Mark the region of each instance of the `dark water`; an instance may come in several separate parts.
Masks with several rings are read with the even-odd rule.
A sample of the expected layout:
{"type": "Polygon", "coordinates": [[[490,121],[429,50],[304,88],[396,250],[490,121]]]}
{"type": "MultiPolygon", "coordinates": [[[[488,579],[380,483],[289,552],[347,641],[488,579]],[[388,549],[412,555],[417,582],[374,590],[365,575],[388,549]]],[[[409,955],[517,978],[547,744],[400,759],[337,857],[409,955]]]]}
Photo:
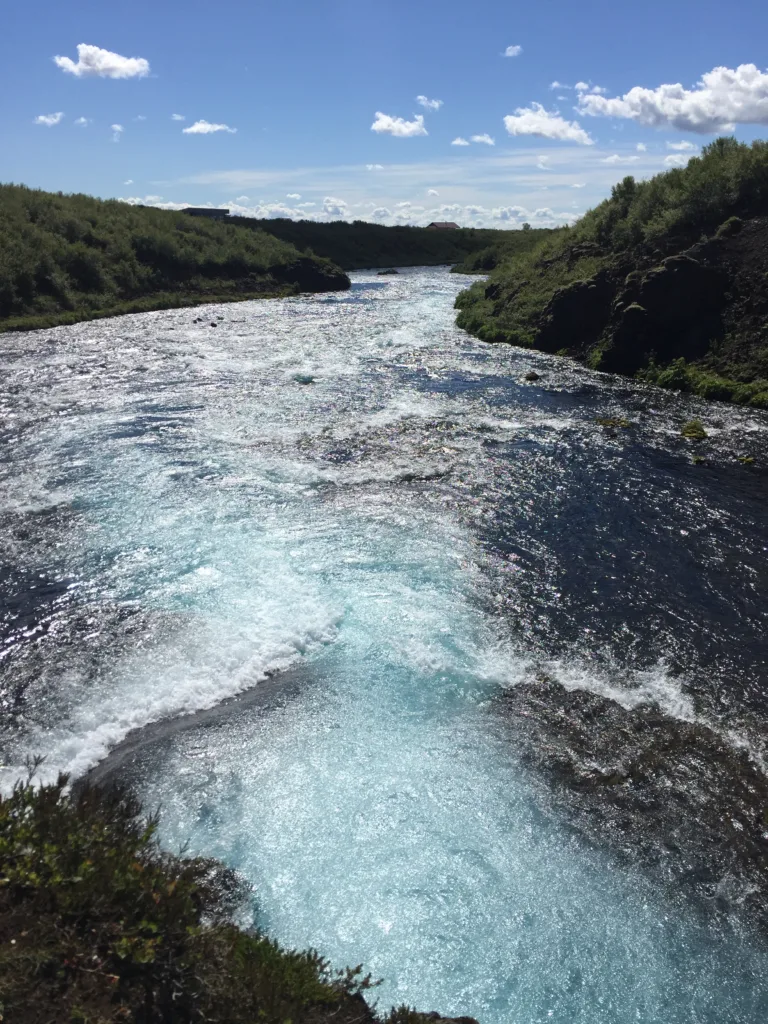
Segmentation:
{"type": "Polygon", "coordinates": [[[481,345],[453,327],[452,299],[464,281],[431,269],[408,272],[385,283],[360,273],[350,294],[210,308],[201,327],[193,310],[148,314],[2,339],[2,685],[5,779],[11,781],[28,752],[45,752],[48,771],[85,772],[135,728],[215,705],[290,666],[295,686],[267,710],[236,703],[214,722],[161,738],[135,756],[129,775],[149,802],[163,804],[165,840],[222,857],[254,881],[260,922],[285,943],[315,946],[339,963],[359,963],[387,980],[380,997],[501,1022],[762,1022],[768,1010],[767,953],[746,924],[707,916],[598,842],[584,843],[523,761],[496,703],[500,692],[545,674],[571,691],[601,693],[627,709],[655,705],[672,721],[702,723],[762,766],[766,706],[767,414],[689,401],[536,354],[481,345]],[[697,446],[679,436],[691,415],[703,418],[710,437],[697,446]],[[629,420],[628,427],[599,425],[597,417],[629,420]]]}

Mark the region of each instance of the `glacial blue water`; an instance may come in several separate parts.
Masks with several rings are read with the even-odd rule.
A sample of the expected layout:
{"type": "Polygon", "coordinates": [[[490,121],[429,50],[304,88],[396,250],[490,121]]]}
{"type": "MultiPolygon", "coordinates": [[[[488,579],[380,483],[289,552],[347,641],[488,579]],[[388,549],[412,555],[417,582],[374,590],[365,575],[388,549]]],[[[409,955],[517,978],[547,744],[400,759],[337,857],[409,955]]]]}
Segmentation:
{"type": "Polygon", "coordinates": [[[688,402],[541,355],[480,344],[453,327],[452,297],[467,282],[442,270],[415,270],[387,280],[357,273],[352,293],[208,308],[155,313],[3,339],[2,367],[5,610],[3,620],[4,781],[12,782],[28,753],[46,753],[44,772],[82,775],[134,729],[197,712],[286,676],[267,705],[233,701],[219,717],[158,738],[136,755],[128,773],[149,807],[161,806],[163,842],[225,859],[253,884],[255,922],[287,945],[316,947],[338,965],[359,964],[384,981],[376,993],[382,1007],[403,1002],[492,1024],[547,1022],[590,1024],[760,1024],[768,1014],[768,950],[742,921],[710,917],[600,845],[580,840],[543,782],[524,766],[494,697],[543,668],[569,688],[592,689],[630,707],[654,701],[670,717],[705,717],[761,758],[766,570],[763,477],[736,461],[738,453],[766,452],[766,415],[688,402]],[[696,468],[678,427],[694,411],[707,421],[709,469],[696,468]],[[599,427],[596,416],[626,416],[637,425],[628,433],[599,427]]]}

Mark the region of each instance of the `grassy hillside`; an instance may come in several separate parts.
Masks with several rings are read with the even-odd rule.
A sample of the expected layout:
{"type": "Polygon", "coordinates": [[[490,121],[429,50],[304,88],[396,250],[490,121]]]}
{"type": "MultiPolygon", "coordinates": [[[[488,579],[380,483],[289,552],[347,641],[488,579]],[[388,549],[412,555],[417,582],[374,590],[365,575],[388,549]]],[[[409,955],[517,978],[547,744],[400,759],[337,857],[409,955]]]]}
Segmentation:
{"type": "MultiPolygon", "coordinates": [[[[261,934],[244,931],[233,923],[231,914],[250,897],[236,876],[214,861],[180,858],[161,852],[154,839],[156,821],[142,821],[137,804],[126,796],[85,791],[77,799],[65,795],[65,778],[56,784],[39,787],[20,783],[9,797],[0,797],[0,1018],[16,1024],[193,1024],[332,1024],[376,1024],[383,1020],[372,1012],[361,995],[372,985],[359,968],[336,972],[316,953],[287,951],[261,934]]],[[[403,1006],[386,1017],[386,1024],[426,1024],[428,1018],[403,1006]]]]}
{"type": "Polygon", "coordinates": [[[629,176],[613,188],[611,197],[589,213],[571,229],[549,239],[532,251],[503,260],[486,282],[479,282],[457,298],[458,324],[486,341],[505,342],[573,356],[596,368],[638,376],[706,396],[768,407],[768,143],[745,145],[725,137],[711,144],[684,169],[676,169],[639,183],[629,176]]]}
{"type": "Polygon", "coordinates": [[[234,225],[211,223],[185,215],[75,195],[53,194],[12,185],[0,185],[0,330],[65,323],[116,313],[307,290],[318,291],[341,289],[350,286],[345,274],[326,260],[304,254],[263,231],[245,230],[234,225]]]}
{"type": "Polygon", "coordinates": [[[389,227],[362,221],[321,223],[280,219],[255,221],[247,218],[233,218],[233,222],[263,230],[303,251],[310,250],[329,259],[347,271],[358,269],[455,264],[464,260],[467,255],[486,248],[501,239],[522,232],[485,229],[432,230],[424,228],[405,226],[389,227]]]}
{"type": "Polygon", "coordinates": [[[487,274],[502,263],[511,260],[517,255],[530,252],[546,241],[551,241],[567,233],[568,228],[556,229],[539,229],[529,228],[521,230],[496,232],[491,244],[466,256],[463,260],[452,268],[453,272],[467,274],[487,274]]]}

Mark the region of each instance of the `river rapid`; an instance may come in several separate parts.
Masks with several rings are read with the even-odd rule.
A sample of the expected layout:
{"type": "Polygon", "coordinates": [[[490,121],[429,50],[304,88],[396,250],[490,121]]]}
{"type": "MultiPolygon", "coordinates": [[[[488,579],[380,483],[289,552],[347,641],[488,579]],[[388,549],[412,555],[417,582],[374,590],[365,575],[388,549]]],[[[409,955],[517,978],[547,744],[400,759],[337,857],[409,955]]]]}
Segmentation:
{"type": "Polygon", "coordinates": [[[357,272],[351,292],[145,314],[1,338],[0,349],[2,619],[0,623],[3,783],[10,785],[29,754],[46,754],[43,773],[81,776],[122,749],[118,770],[162,816],[162,842],[223,859],[253,883],[253,921],[286,945],[317,948],[339,966],[361,963],[384,983],[376,992],[382,1008],[401,1003],[476,1017],[484,1024],[692,1024],[759,1024],[768,1018],[768,947],[735,901],[716,914],[574,820],[517,742],[503,694],[543,679],[567,692],[598,695],[627,710],[650,707],[671,723],[701,723],[765,773],[768,415],[689,400],[543,355],[479,343],[454,327],[453,298],[468,281],[441,269],[415,269],[390,278],[357,272]],[[702,417],[710,437],[697,446],[679,434],[692,415],[702,417]]]}

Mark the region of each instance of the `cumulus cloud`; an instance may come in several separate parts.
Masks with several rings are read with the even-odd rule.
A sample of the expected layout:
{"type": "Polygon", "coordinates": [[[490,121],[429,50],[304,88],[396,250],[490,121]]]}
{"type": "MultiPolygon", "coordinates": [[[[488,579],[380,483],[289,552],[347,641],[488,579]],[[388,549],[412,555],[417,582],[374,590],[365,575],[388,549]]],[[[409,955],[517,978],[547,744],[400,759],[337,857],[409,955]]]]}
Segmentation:
{"type": "Polygon", "coordinates": [[[171,120],[176,121],[183,121],[186,119],[185,115],[181,115],[177,113],[173,113],[171,116],[171,120]]]}
{"type": "Polygon", "coordinates": [[[483,144],[491,146],[495,146],[495,140],[488,133],[473,135],[470,137],[472,142],[483,144]]]}
{"type": "Polygon", "coordinates": [[[293,193],[289,194],[287,194],[286,198],[296,201],[300,200],[302,198],[301,194],[293,193]]]}
{"type": "Polygon", "coordinates": [[[128,179],[122,183],[125,185],[130,185],[134,183],[133,180],[134,179],[128,179]]]}
{"type": "Polygon", "coordinates": [[[374,164],[368,163],[370,164],[366,164],[366,170],[371,171],[382,170],[384,165],[378,164],[374,164]]]}
{"type": "Polygon", "coordinates": [[[183,134],[208,134],[220,132],[224,132],[234,134],[238,129],[232,128],[225,124],[215,123],[210,123],[203,119],[181,130],[183,134]]]}
{"type": "Polygon", "coordinates": [[[533,103],[529,108],[517,108],[514,115],[507,115],[504,119],[506,129],[509,134],[515,136],[527,135],[559,140],[575,142],[582,145],[594,145],[591,136],[576,121],[570,122],[566,120],[556,111],[547,111],[540,103],[533,103]]]}
{"type": "Polygon", "coordinates": [[[433,189],[429,188],[431,189],[427,189],[426,195],[435,197],[439,196],[439,192],[437,190],[433,189]]]}
{"type": "Polygon", "coordinates": [[[645,143],[639,142],[636,147],[637,151],[643,153],[647,152],[647,147],[645,143]]]}
{"type": "Polygon", "coordinates": [[[424,95],[420,95],[415,98],[417,103],[426,109],[433,111],[438,111],[443,104],[443,101],[439,99],[430,99],[424,95]]]}
{"type": "Polygon", "coordinates": [[[616,153],[604,158],[603,158],[601,162],[609,165],[630,164],[637,162],[640,158],[635,155],[622,156],[616,153]]]}
{"type": "Polygon", "coordinates": [[[380,134],[389,134],[395,137],[403,138],[428,135],[428,133],[424,125],[424,115],[414,115],[414,121],[408,121],[400,117],[395,117],[376,111],[375,118],[370,130],[380,134]]]}
{"type": "Polygon", "coordinates": [[[523,50],[522,46],[518,45],[511,45],[506,47],[503,56],[508,57],[516,57],[522,54],[523,50]]]}
{"type": "Polygon", "coordinates": [[[685,167],[692,155],[686,155],[679,153],[677,154],[671,154],[665,157],[664,162],[665,166],[672,168],[676,168],[685,167]]]}
{"type": "Polygon", "coordinates": [[[81,116],[74,121],[74,125],[81,127],[86,127],[91,123],[91,119],[81,116]]]}
{"type": "Polygon", "coordinates": [[[63,112],[58,112],[54,113],[35,116],[34,123],[38,125],[42,125],[50,127],[59,124],[62,120],[64,116],[63,112]]]}
{"type": "Polygon", "coordinates": [[[574,183],[570,186],[575,189],[581,189],[586,187],[586,183],[574,183]]]}
{"type": "Polygon", "coordinates": [[[577,92],[588,92],[590,87],[588,83],[582,81],[578,81],[574,87],[577,92]]]}
{"type": "Polygon", "coordinates": [[[121,136],[125,129],[121,124],[113,124],[110,126],[113,133],[112,141],[116,143],[120,141],[121,136]]]}
{"type": "Polygon", "coordinates": [[[385,207],[377,207],[370,212],[370,217],[375,220],[381,220],[390,219],[392,215],[391,211],[385,207]]]}
{"type": "Polygon", "coordinates": [[[736,70],[718,66],[703,76],[693,89],[686,89],[680,84],[664,84],[653,90],[637,86],[622,96],[611,98],[596,95],[580,96],[580,109],[583,113],[595,116],[608,116],[631,119],[645,125],[670,128],[706,134],[721,131],[731,131],[739,124],[753,124],[768,125],[768,73],[761,72],[755,64],[742,64],[736,70]]]}
{"type": "Polygon", "coordinates": [[[555,80],[550,85],[550,90],[562,90],[571,89],[572,87],[568,85],[555,80]]]}
{"type": "Polygon", "coordinates": [[[699,148],[698,146],[686,140],[678,142],[667,142],[666,145],[668,149],[679,152],[687,152],[691,153],[698,152],[699,148]]]}
{"type": "Polygon", "coordinates": [[[538,157],[537,163],[537,167],[541,170],[547,171],[551,171],[552,169],[549,157],[542,155],[538,157]]]}
{"type": "Polygon", "coordinates": [[[462,137],[458,137],[451,141],[451,146],[468,146],[471,144],[467,140],[462,137]]]}
{"type": "Polygon", "coordinates": [[[92,76],[119,79],[146,77],[150,72],[150,65],[146,59],[134,57],[128,58],[98,47],[82,43],[77,46],[78,59],[76,64],[71,58],[57,55],[53,59],[56,65],[64,71],[79,77],[92,76]]]}
{"type": "Polygon", "coordinates": [[[329,196],[323,199],[322,209],[323,213],[332,216],[342,218],[346,216],[348,212],[348,205],[346,201],[329,196]]]}

